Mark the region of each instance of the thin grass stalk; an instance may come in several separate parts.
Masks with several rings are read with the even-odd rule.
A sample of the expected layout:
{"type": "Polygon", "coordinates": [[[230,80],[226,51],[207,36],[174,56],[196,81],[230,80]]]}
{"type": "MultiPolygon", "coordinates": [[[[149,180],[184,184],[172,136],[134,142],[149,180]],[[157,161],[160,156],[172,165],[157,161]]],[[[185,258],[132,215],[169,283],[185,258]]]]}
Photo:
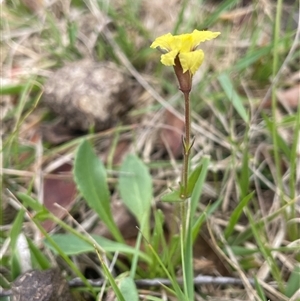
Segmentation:
{"type": "MultiPolygon", "coordinates": [[[[283,202],[283,186],[282,177],[281,162],[281,158],[279,152],[279,145],[277,136],[276,117],[277,105],[276,90],[276,86],[274,83],[272,86],[272,114],[274,126],[272,128],[272,137],[274,148],[274,156],[276,171],[276,181],[278,186],[280,197],[281,202],[283,202]]],[[[273,67],[272,65],[273,72],[272,76],[274,80],[278,71],[279,61],[279,53],[278,53],[280,38],[280,28],[281,22],[282,4],[282,0],[278,0],[277,2],[276,17],[274,31],[274,36],[273,59],[273,67]]]]}

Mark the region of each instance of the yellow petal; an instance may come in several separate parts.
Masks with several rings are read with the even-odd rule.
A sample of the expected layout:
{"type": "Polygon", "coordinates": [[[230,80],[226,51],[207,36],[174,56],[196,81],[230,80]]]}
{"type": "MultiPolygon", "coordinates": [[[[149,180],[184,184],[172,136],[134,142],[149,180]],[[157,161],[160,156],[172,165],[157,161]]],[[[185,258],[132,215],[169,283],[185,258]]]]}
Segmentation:
{"type": "Polygon", "coordinates": [[[193,75],[197,70],[198,70],[202,63],[204,58],[204,53],[202,50],[198,50],[193,52],[181,53],[179,55],[179,59],[184,73],[189,70],[193,75]]]}
{"type": "Polygon", "coordinates": [[[192,50],[193,46],[193,38],[192,34],[182,34],[184,35],[179,35],[178,37],[181,41],[180,53],[185,52],[190,52],[192,50]]]}
{"type": "Polygon", "coordinates": [[[176,40],[174,36],[170,33],[164,35],[159,37],[151,44],[150,48],[157,48],[162,49],[162,50],[167,52],[178,48],[178,40],[176,40]]]}
{"type": "Polygon", "coordinates": [[[174,61],[176,56],[177,56],[178,52],[177,50],[173,50],[167,53],[162,55],[161,58],[161,63],[167,66],[171,66],[175,65],[174,61]]]}
{"type": "Polygon", "coordinates": [[[220,36],[220,32],[202,31],[194,30],[192,34],[193,40],[193,45],[192,50],[194,49],[202,42],[216,38],[219,34],[220,36]]]}

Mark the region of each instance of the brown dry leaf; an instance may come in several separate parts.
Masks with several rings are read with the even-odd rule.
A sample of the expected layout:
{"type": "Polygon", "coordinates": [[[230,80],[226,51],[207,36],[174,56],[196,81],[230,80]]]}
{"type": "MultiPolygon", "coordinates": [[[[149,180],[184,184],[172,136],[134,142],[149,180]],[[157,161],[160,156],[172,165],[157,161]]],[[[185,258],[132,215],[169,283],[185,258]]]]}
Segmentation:
{"type": "Polygon", "coordinates": [[[184,122],[169,111],[167,110],[166,109],[164,119],[165,117],[165,123],[166,127],[164,127],[161,131],[160,136],[163,143],[171,152],[174,158],[179,158],[182,153],[182,136],[184,128],[184,122]]]}
{"type": "Polygon", "coordinates": [[[288,107],[291,109],[297,109],[300,103],[300,85],[298,82],[298,84],[285,90],[278,90],[276,94],[279,101],[283,106],[284,107],[288,107]]]}
{"type": "MultiPolygon", "coordinates": [[[[76,187],[71,175],[72,166],[68,164],[64,164],[55,170],[55,173],[50,175],[44,179],[44,204],[47,209],[53,214],[57,217],[61,219],[65,217],[66,211],[62,210],[54,204],[56,203],[68,210],[71,208],[74,202],[74,197],[76,193],[76,187]]],[[[43,223],[43,225],[46,231],[50,231],[55,225],[52,221],[48,220],[43,223]]]]}

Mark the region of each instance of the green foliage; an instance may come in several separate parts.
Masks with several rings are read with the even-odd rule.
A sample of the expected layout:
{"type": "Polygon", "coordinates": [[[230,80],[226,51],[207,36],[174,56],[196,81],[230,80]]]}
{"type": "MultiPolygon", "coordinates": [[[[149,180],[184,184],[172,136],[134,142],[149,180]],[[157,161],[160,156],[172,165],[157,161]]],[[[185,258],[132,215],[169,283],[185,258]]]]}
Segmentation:
{"type": "Polygon", "coordinates": [[[153,198],[152,185],[152,180],[148,170],[146,166],[139,158],[134,155],[128,155],[125,159],[120,169],[119,184],[119,189],[122,200],[131,213],[135,216],[142,230],[145,231],[145,236],[149,239],[149,220],[152,198],[153,198]]]}
{"type": "MultiPolygon", "coordinates": [[[[93,241],[99,245],[103,250],[103,251],[112,253],[116,252],[120,252],[122,254],[134,254],[137,252],[134,248],[121,243],[116,242],[97,235],[91,235],[92,241],[91,239],[89,243],[83,240],[79,237],[73,234],[55,234],[51,235],[51,239],[55,244],[57,246],[62,250],[63,250],[66,255],[76,255],[95,251],[93,241]]],[[[45,242],[46,245],[56,253],[56,249],[50,241],[46,239],[45,242]]],[[[139,256],[145,261],[149,261],[149,259],[146,255],[139,251],[138,252],[139,256]]]]}
{"type": "Polygon", "coordinates": [[[267,300],[264,293],[263,289],[259,283],[258,279],[257,278],[256,276],[254,279],[255,283],[255,287],[259,297],[260,297],[261,301],[267,301],[267,300]]]}
{"type": "MultiPolygon", "coordinates": [[[[172,29],[174,34],[192,31],[193,29],[222,31],[220,38],[206,49],[200,85],[195,75],[192,99],[194,110],[192,116],[196,155],[210,154],[210,160],[206,156],[188,177],[188,193],[191,203],[190,217],[184,249],[180,250],[180,240],[178,232],[167,240],[164,227],[166,222],[163,212],[154,207],[150,230],[150,218],[151,202],[165,189],[151,180],[163,171],[167,171],[163,178],[168,184],[174,180],[171,168],[179,163],[163,158],[144,163],[135,155],[127,156],[120,167],[115,165],[114,157],[124,132],[135,139],[135,125],[122,125],[116,129],[85,136],[88,140],[98,143],[113,133],[117,133],[106,167],[98,158],[90,142],[75,139],[55,147],[44,144],[42,156],[27,127],[34,119],[39,124],[50,118],[42,102],[35,111],[41,95],[44,71],[49,71],[68,62],[92,56],[97,61],[107,60],[116,62],[134,75],[136,70],[130,68],[132,64],[141,74],[136,79],[140,84],[144,78],[150,86],[145,89],[155,98],[151,85],[160,86],[157,90],[175,110],[182,114],[182,103],[178,96],[171,68],[167,70],[154,60],[154,55],[148,46],[156,33],[141,18],[146,2],[128,0],[118,7],[109,1],[95,1],[92,8],[82,1],[75,0],[70,3],[69,9],[96,16],[98,10],[109,18],[108,28],[117,47],[109,43],[104,31],[93,30],[94,46],[90,48],[89,37],[76,15],[65,9],[56,13],[47,8],[43,20],[18,1],[3,3],[4,17],[4,69],[10,81],[2,85],[0,95],[9,96],[12,107],[3,120],[6,124],[1,152],[3,159],[3,191],[10,190],[30,213],[30,223],[34,223],[45,240],[45,247],[64,260],[71,274],[79,276],[85,284],[84,290],[96,297],[95,289],[90,286],[76,264],[68,257],[93,252],[101,248],[100,259],[103,271],[119,300],[138,300],[138,293],[133,279],[168,277],[173,285],[163,288],[177,300],[193,300],[197,298],[193,283],[192,246],[203,224],[216,214],[221,234],[212,230],[219,248],[228,243],[242,271],[253,275],[260,267],[262,258],[272,272],[266,281],[275,281],[280,288],[273,288],[286,296],[286,300],[295,299],[299,285],[299,250],[295,243],[300,233],[297,218],[298,151],[300,123],[300,109],[278,104],[276,94],[278,88],[286,87],[285,77],[290,80],[299,63],[299,50],[293,51],[292,46],[296,31],[293,13],[281,18],[283,0],[276,1],[277,17],[271,19],[273,11],[262,12],[259,1],[252,1],[252,13],[239,9],[243,1],[227,0],[214,5],[205,0],[195,4],[184,0],[172,13],[173,24],[157,24],[157,32],[165,26],[172,29]],[[107,226],[116,241],[83,232],[52,215],[30,192],[38,194],[35,175],[30,179],[31,172],[43,161],[42,169],[53,160],[66,154],[71,155],[78,144],[74,165],[74,178],[80,193],[90,207],[107,226]],[[118,187],[121,200],[135,217],[140,228],[134,247],[127,246],[113,219],[110,206],[111,194],[118,187]],[[273,232],[268,230],[277,217],[284,219],[287,233],[282,244],[276,248],[271,246],[273,232]],[[125,255],[130,268],[117,260],[116,265],[126,276],[112,275],[104,258],[112,258],[114,251],[125,255]],[[284,253],[296,263],[293,271],[287,275],[285,263],[273,257],[274,251],[284,253]],[[48,218],[58,226],[60,234],[49,235],[40,223],[48,218]],[[276,210],[262,214],[258,197],[276,210]],[[182,271],[185,275],[185,282],[182,289],[175,278],[182,271]],[[107,184],[107,170],[119,175],[118,181],[114,178],[107,184]],[[205,182],[214,193],[201,197],[205,182]],[[262,193],[276,191],[274,200],[265,198],[262,193]],[[23,66],[23,57],[26,63],[35,63],[27,75],[27,64],[23,66]],[[265,103],[272,99],[271,110],[265,103]],[[191,6],[201,4],[201,11],[191,6]],[[198,140],[197,136],[203,136],[204,142],[198,140]],[[275,202],[280,197],[279,207],[275,202]],[[282,65],[284,72],[279,71],[282,65]]],[[[1,244],[10,243],[1,263],[8,275],[0,274],[1,287],[9,288],[10,282],[22,272],[17,247],[17,239],[22,233],[25,209],[20,209],[11,224],[1,230],[1,244]]],[[[52,263],[43,249],[26,236],[33,268],[48,269],[52,263]]],[[[160,198],[165,202],[174,202],[181,206],[181,186],[160,198]]],[[[267,288],[262,281],[255,278],[254,288],[261,301],[267,301],[267,288]]],[[[140,115],[161,109],[161,104],[136,107],[134,113],[140,115]]],[[[163,300],[154,296],[144,296],[145,300],[163,300]]],[[[296,11],[299,4],[295,2],[291,11],[296,11]]],[[[222,255],[230,257],[226,249],[222,255]]]]}
{"type": "Polygon", "coordinates": [[[102,266],[104,274],[110,283],[113,290],[116,295],[118,301],[127,301],[124,297],[117,284],[114,278],[106,264],[99,250],[96,249],[97,254],[102,266]]]}
{"type": "Polygon", "coordinates": [[[285,290],[285,296],[289,297],[291,298],[298,290],[299,292],[300,274],[300,265],[298,264],[297,264],[291,274],[288,280],[285,290]]]}
{"type": "Polygon", "coordinates": [[[250,122],[249,121],[249,116],[244,106],[243,101],[235,89],[230,78],[229,78],[228,74],[224,73],[223,73],[218,76],[218,79],[222,87],[227,98],[232,104],[240,116],[244,121],[246,123],[250,122]]]}
{"type": "Polygon", "coordinates": [[[232,233],[234,229],[234,228],[238,221],[245,208],[246,208],[249,202],[249,201],[253,199],[254,191],[243,198],[238,205],[234,210],[231,215],[224,233],[225,237],[226,238],[228,239],[232,233]]]}
{"type": "Polygon", "coordinates": [[[119,285],[120,292],[121,292],[123,296],[126,301],[139,301],[139,298],[136,286],[133,279],[129,277],[125,277],[120,280],[119,285]]]}
{"type": "Polygon", "coordinates": [[[33,243],[31,239],[27,238],[27,242],[30,250],[31,256],[32,264],[34,268],[38,269],[38,268],[43,270],[50,269],[51,267],[49,260],[37,246],[33,243]]]}
{"type": "Polygon", "coordinates": [[[116,226],[113,219],[110,206],[110,196],[107,183],[106,170],[102,162],[98,158],[94,152],[89,142],[84,139],[79,146],[76,154],[74,166],[74,178],[77,185],[78,189],[87,202],[88,205],[96,212],[106,225],[114,237],[119,241],[124,241],[119,230],[116,226]]]}

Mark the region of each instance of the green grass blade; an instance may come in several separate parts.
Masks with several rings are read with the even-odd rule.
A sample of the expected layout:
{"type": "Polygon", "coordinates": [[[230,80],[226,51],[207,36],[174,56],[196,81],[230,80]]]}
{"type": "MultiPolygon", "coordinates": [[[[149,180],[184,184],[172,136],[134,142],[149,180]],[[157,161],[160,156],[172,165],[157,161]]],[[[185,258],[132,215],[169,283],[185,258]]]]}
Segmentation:
{"type": "Polygon", "coordinates": [[[32,262],[33,264],[33,268],[37,268],[45,270],[51,268],[51,264],[49,260],[43,253],[32,241],[32,240],[27,237],[27,241],[30,249],[32,262]]]}
{"type": "MultiPolygon", "coordinates": [[[[194,185],[193,189],[191,196],[191,203],[190,214],[192,220],[194,216],[201,196],[203,187],[206,177],[210,160],[209,157],[203,157],[203,159],[200,163],[202,167],[198,176],[198,178],[195,184],[194,185]]],[[[188,183],[188,187],[189,187],[193,186],[191,183],[188,183]]]]}
{"type": "Polygon", "coordinates": [[[150,250],[153,254],[156,260],[162,268],[167,276],[169,278],[176,293],[176,295],[178,299],[184,301],[184,300],[188,301],[181,289],[177,281],[174,277],[172,277],[170,273],[166,267],[161,260],[158,254],[157,253],[149,243],[148,242],[148,246],[150,250]]]}
{"type": "Polygon", "coordinates": [[[221,73],[218,77],[219,82],[223,89],[228,99],[233,105],[236,110],[245,123],[249,123],[249,117],[247,112],[246,111],[242,100],[236,91],[229,77],[226,73],[221,73]]]}
{"type": "Polygon", "coordinates": [[[245,207],[245,212],[249,220],[253,235],[256,241],[261,253],[268,264],[272,275],[276,281],[278,285],[281,292],[285,291],[284,290],[283,280],[281,276],[281,274],[276,262],[273,257],[272,253],[269,247],[264,243],[263,239],[264,235],[262,235],[262,227],[260,227],[260,233],[255,221],[254,221],[249,209],[245,207]]]}
{"type": "Polygon", "coordinates": [[[224,232],[225,238],[228,239],[232,233],[234,229],[234,228],[238,221],[244,209],[252,198],[254,194],[254,192],[251,193],[244,197],[232,213],[228,222],[228,224],[224,232]]]}
{"type": "Polygon", "coordinates": [[[267,301],[267,300],[264,293],[263,289],[259,283],[259,280],[258,282],[257,277],[254,277],[254,281],[256,290],[259,297],[260,297],[261,301],[267,301]]]}
{"type": "Polygon", "coordinates": [[[102,256],[101,255],[99,250],[98,250],[95,245],[95,249],[97,253],[99,259],[101,263],[102,268],[105,275],[111,285],[113,290],[115,293],[117,297],[118,301],[128,301],[130,300],[126,300],[123,295],[114,279],[114,278],[106,265],[102,256]]]}

